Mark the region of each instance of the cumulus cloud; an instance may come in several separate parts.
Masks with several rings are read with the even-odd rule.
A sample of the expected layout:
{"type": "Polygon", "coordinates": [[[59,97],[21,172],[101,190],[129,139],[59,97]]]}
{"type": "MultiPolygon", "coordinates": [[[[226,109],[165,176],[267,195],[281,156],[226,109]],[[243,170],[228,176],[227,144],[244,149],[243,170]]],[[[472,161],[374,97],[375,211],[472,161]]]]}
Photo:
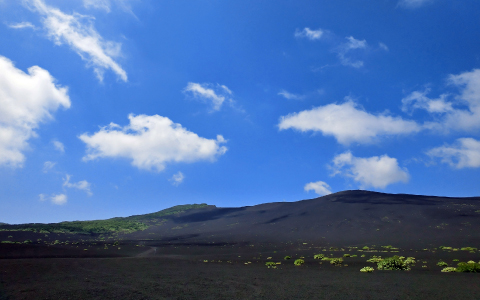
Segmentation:
{"type": "Polygon", "coordinates": [[[319,181],[315,182],[311,182],[307,184],[304,186],[304,190],[307,192],[311,190],[312,190],[317,194],[321,196],[327,195],[332,193],[331,190],[330,186],[326,183],[322,181],[319,181]]]}
{"type": "Polygon", "coordinates": [[[37,28],[32,23],[28,22],[19,22],[21,23],[16,23],[8,25],[8,27],[15,29],[21,29],[30,28],[36,30],[37,28]]]}
{"type": "Polygon", "coordinates": [[[172,122],[169,118],[156,115],[151,116],[141,115],[136,115],[129,115],[130,124],[124,127],[112,123],[92,135],[82,134],[79,138],[87,144],[87,154],[82,160],[87,161],[107,157],[132,159],[132,165],[141,169],[162,171],[167,163],[182,162],[189,163],[204,160],[213,160],[227,151],[226,147],[220,144],[227,142],[221,135],[217,135],[217,140],[203,138],[194,133],[187,130],[179,124],[172,122]]]}
{"type": "Polygon", "coordinates": [[[398,6],[402,6],[401,7],[414,9],[433,2],[435,0],[401,0],[398,2],[398,6]]]}
{"type": "Polygon", "coordinates": [[[188,94],[195,98],[207,103],[210,103],[214,111],[218,111],[226,100],[231,102],[234,101],[230,98],[233,92],[224,85],[215,84],[215,85],[206,83],[202,84],[189,82],[187,86],[183,91],[188,94]]]}
{"type": "Polygon", "coordinates": [[[46,161],[44,164],[43,171],[44,173],[48,173],[49,171],[53,169],[56,164],[56,162],[46,161]]]}
{"type": "Polygon", "coordinates": [[[65,152],[65,149],[64,144],[56,140],[53,140],[52,142],[54,146],[55,149],[60,152],[63,153],[65,152]]]}
{"type": "Polygon", "coordinates": [[[63,194],[59,194],[57,195],[53,195],[50,199],[53,204],[59,205],[63,205],[67,203],[67,195],[63,194]]]}
{"type": "Polygon", "coordinates": [[[282,90],[277,94],[280,95],[287,99],[292,100],[300,100],[304,98],[304,96],[291,93],[285,90],[282,90]]]}
{"type": "Polygon", "coordinates": [[[456,94],[443,94],[436,98],[432,99],[426,96],[431,90],[419,91],[415,91],[402,100],[403,104],[404,111],[413,111],[416,109],[423,109],[430,113],[435,114],[437,121],[426,123],[426,127],[433,129],[442,130],[447,132],[451,130],[464,131],[471,131],[480,129],[480,69],[475,69],[472,71],[449,76],[447,82],[451,86],[455,87],[460,91],[456,94]]]}
{"type": "Polygon", "coordinates": [[[461,138],[456,140],[456,143],[452,145],[448,145],[435,148],[428,151],[427,154],[432,157],[436,157],[440,158],[443,163],[446,163],[453,167],[458,169],[467,168],[476,168],[480,167],[480,141],[476,140],[472,138],[461,138]]]}
{"type": "Polygon", "coordinates": [[[353,178],[357,182],[364,188],[370,186],[376,188],[384,188],[389,185],[398,182],[408,182],[409,176],[408,171],[399,167],[397,160],[386,155],[364,158],[354,157],[350,151],[344,153],[334,157],[332,168],[334,172],[333,175],[339,174],[344,176],[353,178]]]}
{"type": "Polygon", "coordinates": [[[92,196],[93,194],[91,191],[91,183],[90,183],[85,180],[80,181],[75,183],[71,183],[70,181],[71,175],[67,174],[64,180],[63,187],[72,188],[73,188],[84,191],[86,192],[88,196],[92,196]]]}
{"type": "Polygon", "coordinates": [[[36,136],[35,130],[40,124],[52,119],[52,114],[61,106],[65,108],[69,108],[71,104],[67,92],[67,88],[55,85],[55,79],[45,70],[37,66],[30,67],[27,74],[16,68],[10,60],[0,55],[0,165],[7,165],[13,167],[21,167],[25,161],[25,157],[23,153],[28,147],[27,141],[32,137],[36,136]]]}
{"type": "Polygon", "coordinates": [[[309,28],[307,27],[302,30],[298,30],[298,28],[295,33],[295,37],[300,38],[306,38],[310,40],[319,40],[323,36],[324,32],[322,29],[312,30],[309,28]]]}
{"type": "Polygon", "coordinates": [[[280,118],[279,130],[294,129],[304,132],[309,131],[320,132],[326,136],[334,136],[339,143],[347,145],[353,142],[362,143],[370,143],[376,138],[380,136],[397,135],[413,133],[418,131],[422,128],[413,121],[404,120],[399,117],[394,117],[384,114],[377,115],[371,114],[359,108],[353,101],[350,100],[342,104],[331,104],[287,115],[280,118]]]}
{"type": "Polygon", "coordinates": [[[178,173],[174,174],[170,180],[169,181],[173,184],[171,185],[177,186],[181,184],[185,178],[184,174],[183,173],[179,171],[178,173]]]}
{"type": "Polygon", "coordinates": [[[86,16],[75,13],[71,15],[64,13],[58,9],[48,6],[41,0],[25,0],[25,3],[33,10],[43,16],[43,26],[49,37],[56,45],[68,44],[83,60],[87,61],[87,66],[92,67],[99,80],[102,81],[105,70],[110,69],[123,81],[127,82],[127,74],[122,68],[113,58],[119,57],[121,53],[121,44],[109,41],[105,41],[95,29],[93,25],[93,17],[86,16]]]}

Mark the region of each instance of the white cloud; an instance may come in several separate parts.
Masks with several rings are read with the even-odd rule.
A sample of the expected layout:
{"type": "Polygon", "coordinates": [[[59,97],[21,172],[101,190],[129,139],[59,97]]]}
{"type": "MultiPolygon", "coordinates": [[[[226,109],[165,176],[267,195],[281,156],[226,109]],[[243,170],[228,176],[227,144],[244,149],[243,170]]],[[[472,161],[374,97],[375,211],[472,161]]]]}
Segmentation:
{"type": "Polygon", "coordinates": [[[443,146],[432,149],[427,152],[428,155],[432,157],[436,157],[440,158],[443,163],[446,163],[453,167],[458,169],[465,168],[476,168],[480,167],[480,141],[476,140],[472,138],[459,138],[454,145],[443,146]]]}
{"type": "Polygon", "coordinates": [[[435,0],[401,0],[398,2],[398,6],[404,7],[407,8],[417,8],[422,6],[426,4],[432,3],[435,0]]]}
{"type": "Polygon", "coordinates": [[[227,141],[221,135],[217,135],[217,140],[212,140],[200,137],[196,134],[185,129],[180,124],[174,123],[168,118],[157,115],[150,116],[144,115],[136,115],[129,115],[130,125],[123,127],[113,123],[101,129],[92,135],[82,134],[79,138],[87,144],[87,155],[82,159],[86,161],[106,157],[131,159],[133,165],[141,169],[153,169],[160,171],[164,169],[166,163],[181,162],[188,163],[203,160],[213,160],[227,151],[227,147],[219,145],[227,141]]]}
{"type": "Polygon", "coordinates": [[[225,100],[234,101],[230,97],[233,92],[224,85],[218,85],[220,84],[215,85],[206,83],[202,84],[189,82],[187,86],[183,91],[186,93],[191,93],[192,96],[199,99],[204,102],[210,102],[214,111],[218,111],[221,107],[225,100]]]}
{"type": "Polygon", "coordinates": [[[8,25],[8,27],[15,29],[20,29],[31,28],[35,30],[37,29],[32,23],[28,22],[19,22],[21,23],[16,23],[8,25]]]}
{"type": "Polygon", "coordinates": [[[375,188],[384,188],[389,185],[398,182],[408,182],[409,178],[408,171],[399,167],[397,160],[386,155],[363,158],[355,157],[348,151],[339,155],[334,158],[332,167],[334,174],[332,175],[340,174],[344,176],[353,178],[355,181],[360,183],[362,188],[371,186],[375,188]]]}
{"type": "Polygon", "coordinates": [[[174,174],[170,180],[169,181],[175,186],[177,186],[181,184],[185,178],[185,177],[183,173],[179,171],[178,173],[174,174]]]}
{"type": "Polygon", "coordinates": [[[304,96],[300,95],[292,94],[294,93],[289,93],[289,92],[285,90],[282,90],[277,94],[280,95],[287,99],[292,100],[300,100],[304,98],[304,96]]]}
{"type": "Polygon", "coordinates": [[[58,205],[63,205],[67,203],[67,195],[63,194],[57,194],[59,195],[54,195],[50,198],[52,203],[58,205]]]}
{"type": "Polygon", "coordinates": [[[280,118],[279,130],[294,129],[299,130],[303,132],[308,131],[320,132],[324,135],[329,136],[334,136],[339,143],[347,145],[353,142],[362,143],[370,143],[379,136],[396,135],[407,134],[417,132],[422,128],[413,121],[409,121],[396,117],[389,116],[385,114],[375,115],[359,109],[353,101],[348,101],[342,104],[331,104],[287,115],[280,118]]]}
{"type": "Polygon", "coordinates": [[[402,110],[406,112],[411,112],[416,109],[423,109],[431,113],[443,113],[448,112],[453,110],[452,104],[446,101],[447,94],[442,95],[437,99],[431,99],[426,96],[431,89],[426,89],[424,92],[416,91],[412,93],[406,97],[401,100],[403,105],[402,110]]]}
{"type": "Polygon", "coordinates": [[[43,202],[44,201],[46,200],[47,196],[44,194],[39,194],[39,200],[43,202]]]}
{"type": "Polygon", "coordinates": [[[298,28],[295,33],[295,37],[300,38],[306,38],[310,40],[319,40],[323,36],[324,32],[322,29],[312,30],[309,28],[307,27],[302,30],[298,30],[298,28]]]}
{"type": "Polygon", "coordinates": [[[84,6],[84,7],[88,9],[89,8],[98,9],[106,11],[107,13],[111,11],[112,6],[115,5],[119,7],[120,9],[133,15],[134,15],[131,7],[130,2],[137,1],[139,0],[83,0],[84,6]]]}
{"type": "Polygon", "coordinates": [[[70,181],[71,175],[67,174],[66,173],[66,177],[64,180],[63,187],[72,188],[78,189],[86,192],[88,196],[92,196],[93,194],[91,191],[91,183],[90,183],[85,180],[80,181],[75,183],[70,183],[70,181]]]}
{"type": "Polygon", "coordinates": [[[389,49],[387,45],[381,42],[379,42],[379,48],[385,51],[389,51],[389,49]]]}
{"type": "Polygon", "coordinates": [[[337,50],[338,57],[342,65],[346,66],[350,66],[355,68],[359,68],[363,67],[364,63],[363,61],[354,59],[349,55],[351,51],[358,49],[367,49],[367,44],[366,40],[358,40],[350,36],[351,37],[346,37],[347,41],[346,43],[340,45],[337,50]]]}
{"type": "Polygon", "coordinates": [[[401,101],[404,105],[403,109],[406,111],[417,109],[423,109],[431,113],[435,113],[437,121],[428,123],[424,126],[428,128],[440,130],[447,132],[451,130],[466,131],[471,131],[480,129],[480,69],[475,69],[472,71],[462,73],[458,75],[450,75],[447,81],[449,85],[459,89],[459,93],[455,95],[447,94],[442,94],[436,99],[431,99],[426,96],[430,90],[420,91],[415,91],[401,101]],[[454,98],[450,101],[446,100],[449,98],[454,98]]]}
{"type": "Polygon", "coordinates": [[[87,61],[87,66],[93,67],[98,79],[102,82],[105,69],[111,69],[122,81],[127,81],[127,74],[122,68],[113,58],[120,56],[121,49],[121,44],[105,40],[98,34],[93,25],[93,17],[86,16],[75,13],[71,15],[64,13],[58,9],[48,6],[41,0],[25,0],[31,9],[43,16],[43,28],[47,31],[48,35],[57,45],[68,44],[83,60],[87,61]]]}
{"type": "Polygon", "coordinates": [[[30,67],[27,74],[16,68],[10,60],[0,55],[0,165],[8,165],[14,167],[21,167],[26,158],[23,153],[28,147],[27,141],[32,137],[36,137],[35,129],[38,128],[39,124],[47,121],[53,119],[52,115],[61,105],[65,108],[69,108],[71,104],[67,92],[67,88],[55,85],[55,79],[45,70],[37,66],[30,67]]]}
{"type": "Polygon", "coordinates": [[[311,182],[305,185],[304,190],[307,192],[311,190],[312,190],[317,194],[321,196],[327,195],[332,193],[329,185],[326,183],[322,181],[317,181],[319,182],[311,182]]]}
{"type": "Polygon", "coordinates": [[[62,153],[66,152],[65,151],[65,149],[64,144],[56,140],[53,140],[52,142],[53,144],[55,149],[62,153]]]}
{"type": "Polygon", "coordinates": [[[44,164],[43,171],[44,173],[48,173],[51,169],[53,169],[56,164],[56,162],[46,161],[44,164]]]}

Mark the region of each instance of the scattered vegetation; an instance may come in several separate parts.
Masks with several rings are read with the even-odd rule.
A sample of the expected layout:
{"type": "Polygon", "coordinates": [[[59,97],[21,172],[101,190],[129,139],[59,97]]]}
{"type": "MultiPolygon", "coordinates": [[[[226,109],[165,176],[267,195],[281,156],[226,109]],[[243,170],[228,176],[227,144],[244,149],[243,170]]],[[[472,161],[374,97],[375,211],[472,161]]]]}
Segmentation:
{"type": "Polygon", "coordinates": [[[330,260],[330,264],[337,266],[342,264],[343,262],[343,258],[331,258],[330,260]]]}
{"type": "Polygon", "coordinates": [[[322,259],[326,256],[323,254],[316,254],[315,256],[314,254],[314,259],[322,259]]]}
{"type": "Polygon", "coordinates": [[[457,272],[466,272],[479,273],[480,271],[480,264],[473,261],[468,261],[470,262],[462,262],[458,263],[457,268],[456,267],[457,272]]]}
{"type": "Polygon", "coordinates": [[[441,272],[457,272],[457,269],[453,267],[447,267],[443,269],[442,268],[441,272]]]}
{"type": "Polygon", "coordinates": [[[302,259],[297,259],[294,261],[294,265],[296,266],[300,266],[304,264],[306,262],[302,259]]]}
{"type": "Polygon", "coordinates": [[[370,267],[365,267],[361,269],[360,268],[360,272],[369,273],[369,272],[373,272],[374,270],[374,268],[370,267]]]}
{"type": "Polygon", "coordinates": [[[395,256],[387,258],[384,259],[377,264],[379,270],[403,270],[407,271],[410,270],[410,265],[414,263],[415,263],[415,259],[412,257],[410,257],[406,259],[404,257],[395,255],[395,256]]]}
{"type": "Polygon", "coordinates": [[[265,265],[269,268],[275,268],[273,269],[277,268],[277,264],[274,262],[266,262],[266,263],[265,265]]]}
{"type": "Polygon", "coordinates": [[[439,261],[437,264],[437,266],[444,267],[448,267],[448,264],[447,263],[443,261],[439,261]]]}
{"type": "Polygon", "coordinates": [[[291,256],[288,256],[288,255],[284,257],[284,260],[288,260],[291,259],[291,256]]]}

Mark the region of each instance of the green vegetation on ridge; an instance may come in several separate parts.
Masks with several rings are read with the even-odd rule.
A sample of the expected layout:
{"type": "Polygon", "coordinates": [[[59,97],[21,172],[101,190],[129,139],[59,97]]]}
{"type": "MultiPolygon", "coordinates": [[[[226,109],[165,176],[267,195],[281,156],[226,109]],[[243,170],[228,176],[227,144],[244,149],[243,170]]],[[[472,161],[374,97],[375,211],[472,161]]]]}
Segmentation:
{"type": "Polygon", "coordinates": [[[77,221],[43,224],[37,223],[13,225],[0,224],[0,231],[29,231],[43,233],[72,233],[89,234],[112,233],[130,233],[147,229],[151,224],[154,221],[166,216],[178,214],[188,210],[202,208],[209,205],[202,203],[204,204],[199,204],[179,205],[154,213],[142,215],[136,215],[124,218],[120,217],[105,220],[83,221],[77,221]]]}

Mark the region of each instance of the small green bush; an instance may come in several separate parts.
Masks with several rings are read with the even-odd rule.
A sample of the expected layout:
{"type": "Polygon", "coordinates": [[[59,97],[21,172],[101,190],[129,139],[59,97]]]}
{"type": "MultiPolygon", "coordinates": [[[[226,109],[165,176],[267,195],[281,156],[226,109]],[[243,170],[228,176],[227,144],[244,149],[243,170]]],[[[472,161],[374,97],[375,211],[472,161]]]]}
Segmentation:
{"type": "Polygon", "coordinates": [[[442,268],[441,272],[457,272],[457,269],[453,267],[447,267],[443,269],[442,268]]]}
{"type": "Polygon", "coordinates": [[[286,256],[285,255],[284,260],[288,260],[291,259],[291,256],[286,256]]]}
{"type": "Polygon", "coordinates": [[[374,270],[374,268],[370,267],[365,267],[361,269],[360,268],[360,272],[368,273],[369,272],[373,272],[374,270]]]}
{"type": "Polygon", "coordinates": [[[269,268],[277,268],[277,264],[274,262],[266,262],[266,263],[265,265],[269,268]]]}
{"type": "Polygon", "coordinates": [[[326,256],[323,254],[316,254],[315,256],[314,254],[314,259],[322,259],[326,256]]]}
{"type": "Polygon", "coordinates": [[[348,254],[344,254],[343,257],[350,257],[352,255],[348,254]]]}
{"type": "Polygon", "coordinates": [[[444,267],[448,267],[448,264],[447,263],[443,261],[439,261],[437,264],[437,266],[444,267]]]}
{"type": "Polygon", "coordinates": [[[300,266],[304,264],[304,260],[302,259],[297,259],[294,261],[294,265],[299,266],[300,266]]]}
{"type": "Polygon", "coordinates": [[[342,264],[343,262],[343,258],[331,258],[330,261],[331,264],[337,266],[342,264]]]}
{"type": "Polygon", "coordinates": [[[480,264],[472,261],[466,262],[468,263],[462,262],[458,263],[457,268],[457,272],[468,272],[479,273],[480,271],[480,264]]]}
{"type": "Polygon", "coordinates": [[[382,260],[381,256],[373,256],[373,257],[367,260],[367,262],[378,263],[382,261],[383,259],[382,260]]]}
{"type": "Polygon", "coordinates": [[[406,270],[406,271],[410,270],[410,268],[409,263],[406,263],[406,260],[402,257],[396,256],[395,254],[395,256],[387,258],[384,259],[377,264],[379,270],[406,270]]]}

